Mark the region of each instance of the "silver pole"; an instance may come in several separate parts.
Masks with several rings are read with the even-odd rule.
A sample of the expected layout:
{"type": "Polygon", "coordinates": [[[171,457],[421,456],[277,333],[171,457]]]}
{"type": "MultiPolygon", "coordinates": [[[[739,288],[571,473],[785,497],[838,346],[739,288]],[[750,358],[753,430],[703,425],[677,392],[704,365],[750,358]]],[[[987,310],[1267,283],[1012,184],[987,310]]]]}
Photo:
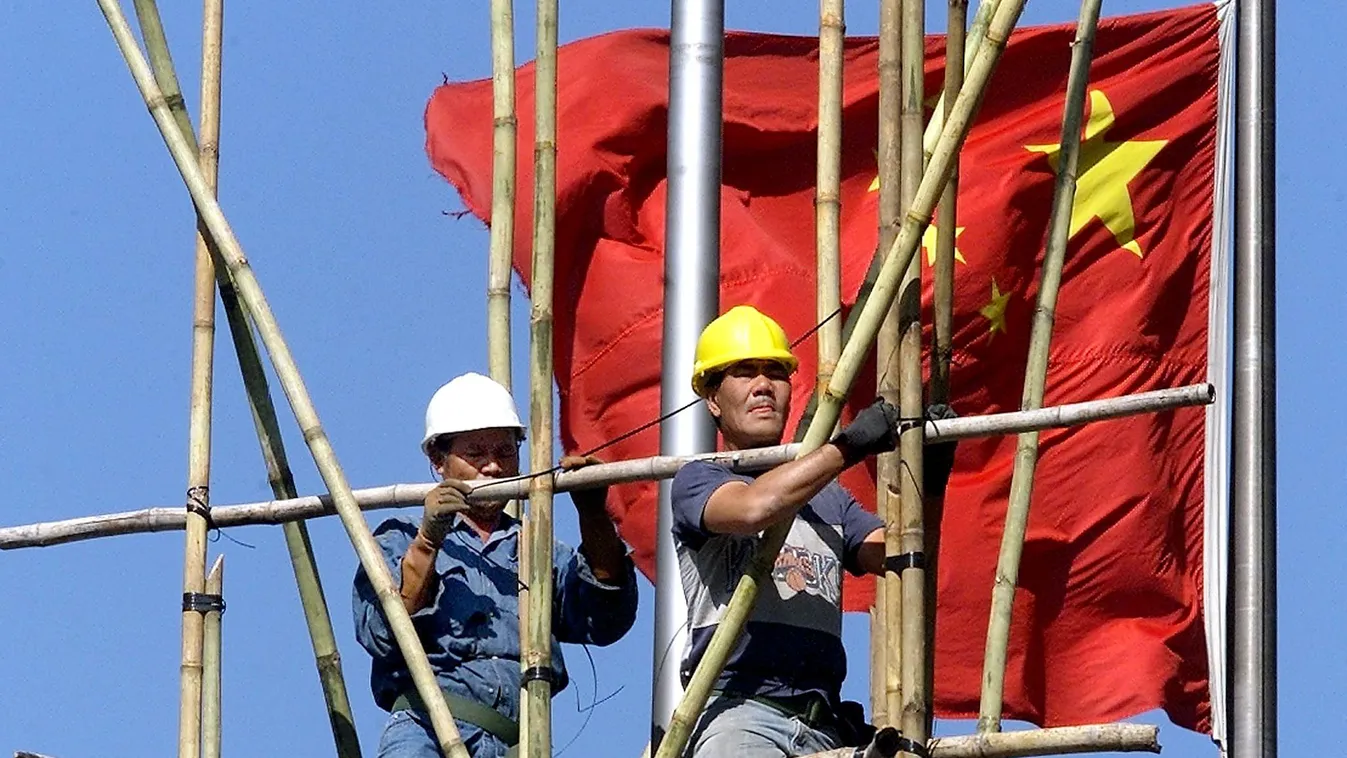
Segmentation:
{"type": "Polygon", "coordinates": [[[1275,4],[1273,0],[1241,0],[1237,4],[1237,48],[1235,190],[1234,308],[1230,596],[1230,758],[1275,758],[1277,752],[1276,659],[1276,625],[1275,224],[1275,4]]]}
{"type": "MultiPolygon", "coordinates": [[[[719,312],[719,262],[724,0],[672,0],[671,21],[668,148],[661,414],[669,413],[696,399],[689,384],[698,334],[719,312]]],[[[679,672],[686,632],[686,605],[671,531],[670,482],[660,483],[657,537],[657,566],[651,754],[657,746],[683,693],[679,672]]],[[[714,451],[717,432],[707,412],[694,408],[665,421],[661,427],[661,454],[678,455],[714,451]]]]}

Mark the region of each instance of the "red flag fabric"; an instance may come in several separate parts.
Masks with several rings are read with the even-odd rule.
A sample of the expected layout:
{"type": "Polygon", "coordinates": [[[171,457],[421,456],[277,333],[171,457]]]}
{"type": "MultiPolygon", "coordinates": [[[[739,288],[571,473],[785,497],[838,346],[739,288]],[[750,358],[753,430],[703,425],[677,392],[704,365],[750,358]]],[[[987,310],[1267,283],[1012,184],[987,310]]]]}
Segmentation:
{"type": "MultiPolygon", "coordinates": [[[[1180,726],[1210,729],[1202,597],[1204,413],[1198,408],[1045,433],[1015,606],[1005,697],[1007,716],[1049,725],[1112,721],[1162,706],[1180,726]]],[[[1206,381],[1218,51],[1218,11],[1210,5],[1101,21],[1097,34],[1078,191],[1052,343],[1046,403],[1059,404],[1206,381]]],[[[559,55],[555,334],[562,439],[568,450],[588,450],[655,419],[659,411],[669,34],[643,30],[614,33],[565,45],[559,55]]],[[[1073,26],[1022,29],[1013,35],[962,155],[955,284],[953,404],[963,416],[1018,409],[1050,203],[1073,26]]],[[[721,305],[752,304],[777,318],[794,337],[815,323],[813,202],[816,140],[817,40],[732,32],[725,39],[721,305]]],[[[936,712],[949,717],[975,716],[994,571],[1009,491],[1015,439],[961,442],[942,528],[936,668],[936,712]]],[[[855,37],[846,41],[842,205],[843,295],[850,304],[876,247],[877,41],[855,37]]],[[[427,149],[433,166],[454,185],[472,214],[489,221],[492,170],[490,81],[440,86],[426,109],[427,149]]],[[[653,575],[656,488],[649,483],[615,487],[608,504],[643,571],[653,575]]],[[[519,161],[514,268],[529,283],[532,162],[519,161]]],[[[520,156],[531,155],[534,75],[530,64],[517,72],[520,156]]],[[[792,429],[811,391],[817,348],[811,338],[799,346],[792,429]]],[[[657,454],[658,429],[650,428],[604,451],[610,460],[657,454]]],[[[940,91],[943,38],[927,39],[926,92],[940,91]]],[[[874,502],[873,472],[857,467],[842,480],[869,508],[874,502]]],[[[862,610],[872,601],[872,582],[847,579],[847,608],[862,610]]],[[[873,396],[873,370],[852,395],[862,405],[873,396]]],[[[925,276],[929,326],[930,267],[925,276]]]]}

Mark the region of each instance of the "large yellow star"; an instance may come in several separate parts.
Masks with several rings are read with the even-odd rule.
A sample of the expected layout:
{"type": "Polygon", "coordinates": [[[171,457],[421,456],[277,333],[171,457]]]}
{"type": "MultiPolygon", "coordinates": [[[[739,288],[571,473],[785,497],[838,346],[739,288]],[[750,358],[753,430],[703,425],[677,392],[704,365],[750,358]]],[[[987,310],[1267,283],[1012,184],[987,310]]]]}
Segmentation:
{"type": "MultiPolygon", "coordinates": [[[[926,253],[927,265],[934,266],[937,252],[937,225],[934,221],[928,224],[923,233],[921,244],[926,253]]],[[[967,264],[967,262],[961,251],[956,245],[954,251],[955,262],[967,264]]],[[[867,192],[876,192],[879,188],[879,179],[877,175],[869,186],[867,192]]],[[[956,240],[966,227],[956,227],[955,234],[956,240]]]]}
{"type": "Polygon", "coordinates": [[[994,277],[991,282],[991,300],[979,310],[980,314],[989,321],[989,338],[993,338],[997,332],[1006,332],[1006,311],[1011,295],[1010,291],[1005,293],[1000,292],[994,277]]]}
{"type": "MultiPolygon", "coordinates": [[[[1090,112],[1080,150],[1077,185],[1068,235],[1073,238],[1090,220],[1097,218],[1110,230],[1120,246],[1141,258],[1142,251],[1135,238],[1135,220],[1128,185],[1156,156],[1166,144],[1168,140],[1132,140],[1116,143],[1107,141],[1105,133],[1115,122],[1112,105],[1101,90],[1090,90],[1090,112]]],[[[1060,144],[1025,146],[1028,150],[1046,154],[1053,169],[1057,169],[1060,144]]]]}

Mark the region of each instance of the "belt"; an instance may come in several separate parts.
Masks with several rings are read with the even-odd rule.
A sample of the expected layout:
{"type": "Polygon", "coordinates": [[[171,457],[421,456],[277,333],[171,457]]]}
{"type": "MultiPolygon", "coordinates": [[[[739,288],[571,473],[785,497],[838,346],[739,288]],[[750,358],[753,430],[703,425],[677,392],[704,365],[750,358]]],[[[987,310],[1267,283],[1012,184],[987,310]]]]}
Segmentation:
{"type": "Polygon", "coordinates": [[[730,691],[716,691],[715,694],[738,699],[754,701],[770,707],[788,717],[796,718],[811,728],[834,727],[837,721],[831,706],[825,698],[817,694],[807,694],[784,697],[775,697],[730,691]]]}
{"type": "MultiPolygon", "coordinates": [[[[493,709],[473,700],[462,697],[444,690],[443,694],[447,704],[455,719],[472,724],[491,734],[511,748],[519,743],[519,725],[493,709]]],[[[411,709],[423,711],[427,710],[418,692],[411,690],[398,696],[393,703],[392,712],[411,709]]]]}

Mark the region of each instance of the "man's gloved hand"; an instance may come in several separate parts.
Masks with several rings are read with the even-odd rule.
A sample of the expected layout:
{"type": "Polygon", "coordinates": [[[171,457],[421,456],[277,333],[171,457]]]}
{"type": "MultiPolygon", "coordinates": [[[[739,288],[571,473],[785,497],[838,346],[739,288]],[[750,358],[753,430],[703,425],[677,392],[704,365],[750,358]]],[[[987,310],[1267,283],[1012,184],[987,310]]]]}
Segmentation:
{"type": "Polygon", "coordinates": [[[429,492],[424,501],[423,521],[419,531],[430,543],[437,546],[442,543],[449,528],[452,524],[455,514],[468,510],[469,506],[465,497],[471,489],[462,481],[454,479],[445,479],[429,492]]]}
{"type": "MultiPolygon", "coordinates": [[[[606,506],[607,487],[597,487],[592,489],[574,490],[570,492],[572,499],[577,508],[596,508],[602,509],[606,506]]],[[[558,464],[563,471],[574,471],[584,467],[604,463],[601,459],[592,455],[587,456],[574,455],[563,457],[558,464]]]]}
{"type": "MultiPolygon", "coordinates": [[[[926,445],[923,454],[923,480],[926,497],[944,497],[948,481],[953,468],[957,441],[949,441],[926,445]]],[[[951,407],[945,404],[931,404],[925,409],[925,419],[938,425],[940,421],[954,419],[958,417],[951,407]]]]}
{"type": "Polygon", "coordinates": [[[898,409],[880,397],[870,406],[858,413],[851,423],[841,430],[831,441],[841,450],[848,466],[858,462],[869,456],[892,451],[896,449],[898,442],[898,427],[900,416],[898,409]]]}

